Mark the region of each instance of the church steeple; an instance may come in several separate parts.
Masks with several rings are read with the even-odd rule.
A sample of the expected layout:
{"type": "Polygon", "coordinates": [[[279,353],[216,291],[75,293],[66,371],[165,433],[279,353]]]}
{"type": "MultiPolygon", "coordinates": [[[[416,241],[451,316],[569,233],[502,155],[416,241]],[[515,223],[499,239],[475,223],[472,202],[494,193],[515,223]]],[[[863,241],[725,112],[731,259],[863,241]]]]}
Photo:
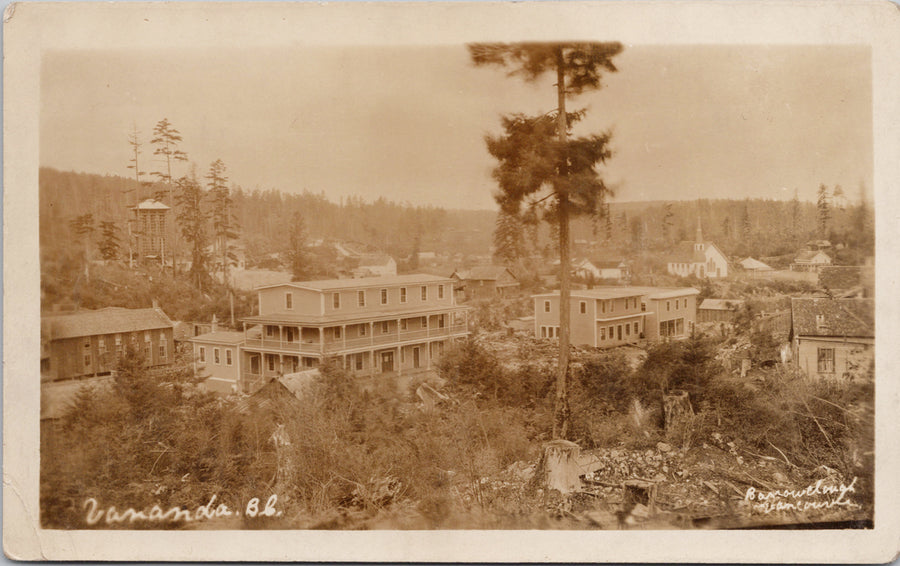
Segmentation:
{"type": "Polygon", "coordinates": [[[698,243],[703,243],[703,237],[701,221],[699,215],[698,217],[698,221],[695,238],[695,242],[698,243]]]}

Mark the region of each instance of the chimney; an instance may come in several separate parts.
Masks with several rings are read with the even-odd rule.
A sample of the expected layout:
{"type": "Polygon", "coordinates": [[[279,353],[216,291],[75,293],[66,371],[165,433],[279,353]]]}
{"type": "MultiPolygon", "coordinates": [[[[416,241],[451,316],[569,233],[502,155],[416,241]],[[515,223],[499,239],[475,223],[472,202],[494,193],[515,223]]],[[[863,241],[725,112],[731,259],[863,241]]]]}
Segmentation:
{"type": "Polygon", "coordinates": [[[152,302],[152,308],[157,309],[159,309],[159,304],[157,299],[153,297],[152,302]]]}
{"type": "Polygon", "coordinates": [[[214,332],[213,333],[218,331],[218,323],[216,315],[214,314],[212,318],[211,325],[211,332],[214,332]]]}

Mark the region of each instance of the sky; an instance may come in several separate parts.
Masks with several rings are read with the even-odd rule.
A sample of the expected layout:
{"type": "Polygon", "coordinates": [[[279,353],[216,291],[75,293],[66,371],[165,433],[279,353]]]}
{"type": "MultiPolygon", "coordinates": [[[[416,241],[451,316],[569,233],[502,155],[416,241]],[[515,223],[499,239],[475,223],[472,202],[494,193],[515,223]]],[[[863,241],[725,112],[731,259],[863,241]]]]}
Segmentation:
{"type": "MultiPolygon", "coordinates": [[[[64,50],[45,53],[41,69],[40,164],[58,169],[131,176],[129,136],[136,125],[144,143],[141,170],[161,170],[148,142],[155,124],[165,117],[184,137],[181,146],[202,176],[215,159],[223,159],[230,181],[246,189],[323,192],[333,202],[351,196],[449,208],[494,209],[493,160],[485,149],[484,136],[500,133],[500,116],[513,112],[544,113],[555,108],[556,94],[551,77],[529,84],[496,68],[472,66],[465,45],[452,46],[304,47],[221,49],[64,50]]],[[[857,199],[863,185],[871,198],[873,182],[872,86],[870,52],[866,46],[652,46],[628,45],[614,61],[619,71],[603,76],[604,89],[570,98],[569,108],[586,108],[587,115],[575,134],[612,131],[613,158],[599,170],[616,191],[615,201],[757,198],[814,200],[818,185],[841,186],[850,199],[857,199]]],[[[189,165],[177,165],[174,175],[186,174],[189,165]]]]}

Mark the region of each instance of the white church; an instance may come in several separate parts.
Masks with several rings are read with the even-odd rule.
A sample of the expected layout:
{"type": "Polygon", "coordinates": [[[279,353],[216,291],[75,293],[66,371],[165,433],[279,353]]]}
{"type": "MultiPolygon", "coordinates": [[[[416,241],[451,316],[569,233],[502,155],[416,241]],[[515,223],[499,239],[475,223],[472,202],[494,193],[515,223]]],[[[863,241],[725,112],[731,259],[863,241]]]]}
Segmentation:
{"type": "Polygon", "coordinates": [[[694,242],[684,241],[678,245],[667,263],[667,271],[671,274],[684,277],[694,275],[700,278],[724,278],[728,276],[728,260],[719,248],[711,241],[704,241],[701,224],[698,218],[698,225],[694,242]]]}

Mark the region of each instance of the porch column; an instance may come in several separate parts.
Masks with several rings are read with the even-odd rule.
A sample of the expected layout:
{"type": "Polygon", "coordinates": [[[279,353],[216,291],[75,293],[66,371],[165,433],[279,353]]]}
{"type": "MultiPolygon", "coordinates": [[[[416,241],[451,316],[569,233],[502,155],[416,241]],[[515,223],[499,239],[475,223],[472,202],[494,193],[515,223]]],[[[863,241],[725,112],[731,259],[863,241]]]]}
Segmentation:
{"type": "Polygon", "coordinates": [[[283,354],[279,354],[279,374],[284,375],[284,365],[283,354]]]}
{"type": "Polygon", "coordinates": [[[425,321],[426,337],[430,336],[430,323],[429,325],[430,320],[430,316],[427,315],[424,317],[425,321]]]}
{"type": "Polygon", "coordinates": [[[280,325],[278,326],[279,330],[279,344],[281,349],[283,349],[284,345],[283,344],[283,327],[284,326],[280,325]]]}
{"type": "MultiPolygon", "coordinates": [[[[374,346],[374,321],[370,321],[369,325],[370,345],[374,346]]],[[[373,352],[373,360],[374,358],[374,350],[373,352]]]]}
{"type": "Polygon", "coordinates": [[[426,342],[424,350],[425,350],[426,365],[426,369],[430,370],[431,368],[431,346],[430,342],[426,342]]]}
{"type": "Polygon", "coordinates": [[[375,358],[376,358],[374,349],[370,353],[371,364],[370,369],[370,374],[374,375],[376,372],[375,358]]]}
{"type": "MultiPolygon", "coordinates": [[[[346,351],[346,326],[345,324],[341,326],[342,332],[342,339],[343,343],[342,346],[346,351]]],[[[346,360],[346,355],[345,357],[345,362],[346,360]]]]}
{"type": "Polygon", "coordinates": [[[324,327],[320,327],[318,328],[319,332],[319,345],[320,347],[319,351],[323,353],[325,352],[324,335],[324,327]]]}
{"type": "Polygon", "coordinates": [[[397,374],[398,376],[402,375],[402,347],[398,345],[396,348],[397,350],[397,374]]]}
{"type": "Polygon", "coordinates": [[[401,320],[399,317],[397,320],[397,333],[398,341],[400,340],[401,326],[401,320]]]}

